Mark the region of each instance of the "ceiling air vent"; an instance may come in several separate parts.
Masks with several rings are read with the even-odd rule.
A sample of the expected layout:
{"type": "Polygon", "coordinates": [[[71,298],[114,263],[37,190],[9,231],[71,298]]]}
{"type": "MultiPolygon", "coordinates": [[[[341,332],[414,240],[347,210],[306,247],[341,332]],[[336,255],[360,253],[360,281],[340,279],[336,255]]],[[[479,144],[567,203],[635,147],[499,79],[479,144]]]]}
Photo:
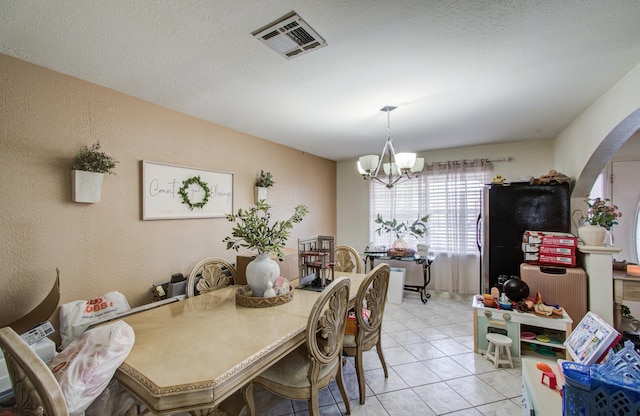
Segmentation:
{"type": "Polygon", "coordinates": [[[253,32],[252,35],[287,59],[299,56],[319,48],[326,46],[326,41],[314,30],[295,12],[292,12],[274,22],[253,32]]]}

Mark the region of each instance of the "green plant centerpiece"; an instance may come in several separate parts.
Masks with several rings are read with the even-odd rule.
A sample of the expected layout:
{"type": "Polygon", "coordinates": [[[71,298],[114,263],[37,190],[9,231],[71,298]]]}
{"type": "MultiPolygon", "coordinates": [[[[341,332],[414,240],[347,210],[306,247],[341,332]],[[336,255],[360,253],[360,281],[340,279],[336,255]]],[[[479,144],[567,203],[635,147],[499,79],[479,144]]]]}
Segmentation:
{"type": "Polygon", "coordinates": [[[256,186],[258,187],[267,188],[272,187],[275,183],[275,182],[271,173],[270,172],[266,172],[263,170],[261,170],[259,175],[256,181],[256,186]]]}
{"type": "Polygon", "coordinates": [[[104,174],[115,174],[114,169],[118,161],[101,150],[101,146],[99,141],[89,146],[85,145],[79,150],[74,159],[71,172],[72,190],[72,199],[75,202],[88,203],[95,203],[100,201],[104,174]]]}
{"type": "Polygon", "coordinates": [[[114,174],[115,165],[119,162],[114,158],[101,151],[101,146],[99,141],[98,141],[89,147],[85,144],[75,156],[72,168],[73,170],[77,170],[107,174],[114,174]]]}
{"type": "Polygon", "coordinates": [[[271,207],[266,201],[261,199],[248,209],[240,209],[234,214],[224,214],[228,221],[235,222],[231,235],[223,239],[227,249],[233,249],[237,251],[242,248],[257,252],[256,258],[247,265],[246,274],[247,281],[254,296],[262,296],[268,281],[273,285],[274,281],[279,277],[280,270],[278,264],[269,258],[270,253],[275,255],[279,260],[283,260],[284,254],[282,250],[290,235],[294,224],[300,223],[309,211],[307,206],[302,204],[295,207],[293,215],[289,219],[271,222],[272,216],[270,211],[271,207]]]}
{"type": "Polygon", "coordinates": [[[412,222],[408,221],[399,221],[395,218],[390,220],[384,220],[381,214],[378,214],[374,222],[379,225],[375,231],[379,235],[386,233],[393,234],[396,239],[393,244],[391,249],[387,250],[390,256],[399,257],[411,256],[415,254],[415,250],[409,247],[404,237],[411,236],[419,239],[428,235],[427,223],[429,219],[429,214],[412,222]]]}

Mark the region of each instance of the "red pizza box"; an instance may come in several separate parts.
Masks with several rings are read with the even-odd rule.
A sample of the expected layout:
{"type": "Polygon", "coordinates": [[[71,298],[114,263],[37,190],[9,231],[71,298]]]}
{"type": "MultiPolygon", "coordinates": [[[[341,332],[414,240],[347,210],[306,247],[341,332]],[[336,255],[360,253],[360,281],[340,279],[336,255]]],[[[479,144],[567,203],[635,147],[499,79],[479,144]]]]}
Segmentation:
{"type": "Polygon", "coordinates": [[[568,267],[576,267],[576,256],[564,255],[524,252],[524,262],[529,263],[540,265],[560,265],[568,267]]]}
{"type": "Polygon", "coordinates": [[[539,253],[542,254],[554,255],[567,256],[571,256],[575,257],[576,251],[576,247],[558,246],[543,245],[539,246],[539,253]]]}
{"type": "Polygon", "coordinates": [[[547,264],[552,264],[563,265],[569,267],[576,267],[576,256],[560,256],[546,255],[540,254],[540,262],[547,264]]]}
{"type": "Polygon", "coordinates": [[[575,256],[576,252],[576,247],[558,246],[554,246],[539,244],[522,243],[522,251],[526,253],[534,253],[547,254],[567,256],[575,256]]]}
{"type": "Polygon", "coordinates": [[[531,244],[540,244],[550,246],[558,246],[577,247],[578,244],[577,239],[573,234],[557,232],[536,231],[526,230],[523,235],[523,242],[531,244]]]}

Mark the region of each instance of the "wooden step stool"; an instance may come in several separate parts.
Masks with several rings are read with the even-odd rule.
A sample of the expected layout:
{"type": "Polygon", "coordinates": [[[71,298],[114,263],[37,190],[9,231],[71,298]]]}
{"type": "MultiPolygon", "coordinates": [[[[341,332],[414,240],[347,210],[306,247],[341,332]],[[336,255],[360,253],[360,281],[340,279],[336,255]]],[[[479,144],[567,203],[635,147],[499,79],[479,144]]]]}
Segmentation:
{"type": "Polygon", "coordinates": [[[495,333],[488,333],[486,336],[486,340],[488,341],[488,345],[486,353],[486,358],[494,363],[494,367],[497,368],[501,364],[508,364],[513,369],[513,364],[510,349],[513,341],[507,336],[495,333]]]}

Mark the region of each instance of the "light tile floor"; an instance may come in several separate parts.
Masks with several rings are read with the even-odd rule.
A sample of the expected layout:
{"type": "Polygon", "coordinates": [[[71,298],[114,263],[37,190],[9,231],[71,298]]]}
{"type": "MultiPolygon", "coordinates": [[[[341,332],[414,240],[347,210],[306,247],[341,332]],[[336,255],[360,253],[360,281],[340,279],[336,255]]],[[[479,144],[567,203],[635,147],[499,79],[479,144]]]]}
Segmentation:
{"type": "MultiPolygon", "coordinates": [[[[367,397],[365,405],[359,405],[357,383],[353,358],[348,358],[344,376],[350,399],[352,415],[374,416],[435,415],[465,416],[496,415],[512,416],[522,414],[521,403],[521,366],[515,361],[513,369],[505,368],[496,369],[484,356],[473,353],[473,321],[470,295],[463,296],[431,291],[432,296],[426,305],[422,303],[417,293],[405,291],[402,304],[387,304],[383,324],[383,349],[389,372],[389,378],[385,380],[382,368],[374,349],[366,353],[364,359],[367,397]]],[[[256,387],[255,397],[257,413],[261,416],[300,416],[309,414],[306,401],[294,401],[281,398],[265,390],[260,390],[256,387]]],[[[320,393],[320,410],[322,415],[346,415],[342,398],[335,382],[320,393]]],[[[237,394],[231,401],[237,404],[226,407],[230,416],[234,416],[242,406],[237,403],[243,399],[237,394]]]]}

